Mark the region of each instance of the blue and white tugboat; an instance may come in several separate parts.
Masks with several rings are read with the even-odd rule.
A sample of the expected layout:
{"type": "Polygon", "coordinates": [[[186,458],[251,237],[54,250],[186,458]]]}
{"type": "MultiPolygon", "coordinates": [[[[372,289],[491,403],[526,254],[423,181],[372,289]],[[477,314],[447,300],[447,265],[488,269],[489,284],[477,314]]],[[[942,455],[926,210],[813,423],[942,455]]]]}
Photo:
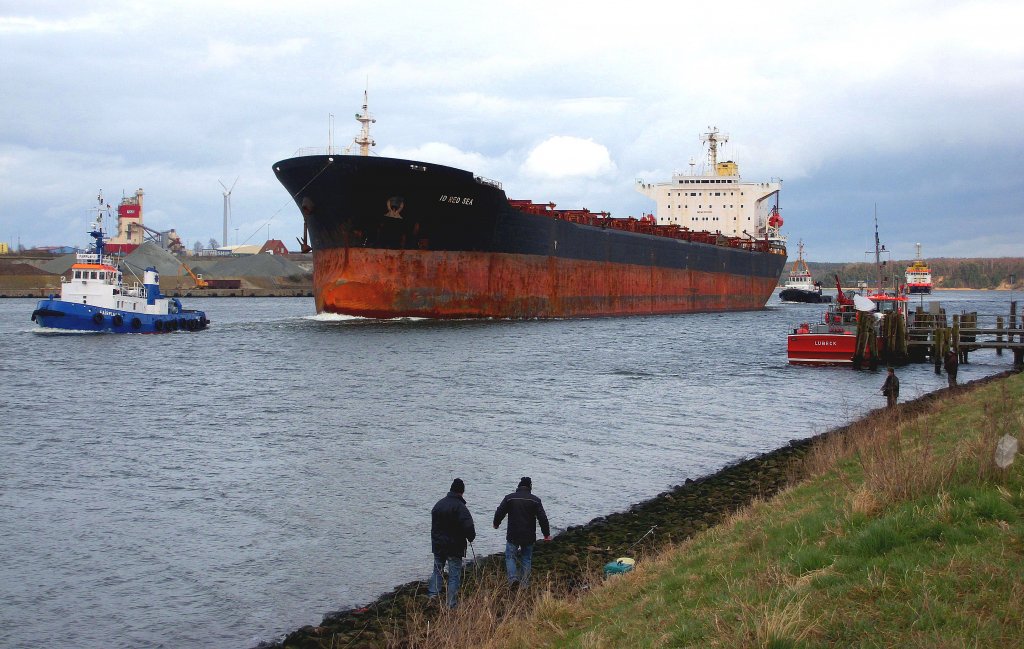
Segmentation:
{"type": "Polygon", "coordinates": [[[48,299],[39,301],[30,318],[43,328],[69,331],[127,333],[167,333],[180,330],[195,331],[204,329],[210,322],[203,311],[183,309],[179,299],[162,296],[159,289],[159,276],[155,267],[145,269],[142,283],[123,284],[122,274],[113,258],[104,253],[103,217],[105,210],[101,194],[96,219],[89,234],[96,240],[92,251],[78,254],[68,276],[61,278],[61,290],[59,299],[50,294],[48,299]]]}

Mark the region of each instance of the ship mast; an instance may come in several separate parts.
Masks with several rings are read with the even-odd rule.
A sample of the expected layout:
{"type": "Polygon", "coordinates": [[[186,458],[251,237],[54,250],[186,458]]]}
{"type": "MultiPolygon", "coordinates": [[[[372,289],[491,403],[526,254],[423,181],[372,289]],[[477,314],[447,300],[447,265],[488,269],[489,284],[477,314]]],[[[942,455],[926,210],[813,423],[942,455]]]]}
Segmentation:
{"type": "Polygon", "coordinates": [[[360,133],[353,141],[359,145],[359,155],[368,157],[371,146],[375,146],[375,142],[370,136],[370,124],[376,121],[368,112],[368,91],[364,89],[364,101],[362,107],[362,112],[355,115],[355,119],[362,124],[360,133]]]}
{"type": "Polygon", "coordinates": [[[883,272],[882,268],[883,264],[880,257],[882,252],[886,252],[884,245],[880,244],[878,232],[877,210],[877,206],[876,204],[874,217],[875,237],[874,255],[878,278],[878,294],[884,294],[884,285],[883,272]]]}
{"type": "Polygon", "coordinates": [[[700,138],[702,143],[707,143],[708,147],[708,169],[705,175],[715,175],[717,168],[717,150],[719,141],[724,144],[728,141],[729,136],[725,134],[720,136],[717,127],[708,126],[708,133],[701,134],[700,138]]]}

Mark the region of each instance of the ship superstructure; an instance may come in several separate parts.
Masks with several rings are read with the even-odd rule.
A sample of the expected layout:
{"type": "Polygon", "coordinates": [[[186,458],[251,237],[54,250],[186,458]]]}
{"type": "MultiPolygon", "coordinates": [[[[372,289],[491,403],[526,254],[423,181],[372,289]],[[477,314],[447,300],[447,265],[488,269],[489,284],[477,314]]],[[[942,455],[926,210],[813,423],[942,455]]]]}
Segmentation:
{"type": "Polygon", "coordinates": [[[718,128],[710,127],[701,137],[707,148],[706,162],[699,174],[695,169],[696,164],[691,160],[689,173],[675,172],[669,181],[650,183],[638,178],[636,189],[656,202],[655,222],[660,225],[674,225],[692,230],[719,232],[727,236],[759,238],[778,236],[778,232],[770,232],[772,215],[778,212],[778,199],[781,188],[781,180],[765,182],[747,182],[742,180],[737,163],[731,160],[718,162],[718,149],[728,141],[728,135],[719,133],[718,128]]]}
{"type": "Polygon", "coordinates": [[[906,291],[911,294],[930,294],[933,288],[932,277],[930,269],[925,261],[921,258],[921,243],[916,243],[916,259],[906,270],[906,291]]]}

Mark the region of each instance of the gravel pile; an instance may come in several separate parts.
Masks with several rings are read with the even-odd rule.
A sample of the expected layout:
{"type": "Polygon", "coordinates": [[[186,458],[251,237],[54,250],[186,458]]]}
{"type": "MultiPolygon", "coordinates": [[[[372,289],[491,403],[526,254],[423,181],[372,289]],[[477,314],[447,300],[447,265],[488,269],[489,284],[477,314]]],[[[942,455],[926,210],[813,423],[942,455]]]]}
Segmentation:
{"type": "Polygon", "coordinates": [[[192,268],[194,272],[213,278],[268,277],[285,277],[297,275],[305,275],[309,272],[298,264],[280,256],[263,253],[259,254],[234,257],[214,258],[205,258],[201,261],[197,261],[192,268]]]}

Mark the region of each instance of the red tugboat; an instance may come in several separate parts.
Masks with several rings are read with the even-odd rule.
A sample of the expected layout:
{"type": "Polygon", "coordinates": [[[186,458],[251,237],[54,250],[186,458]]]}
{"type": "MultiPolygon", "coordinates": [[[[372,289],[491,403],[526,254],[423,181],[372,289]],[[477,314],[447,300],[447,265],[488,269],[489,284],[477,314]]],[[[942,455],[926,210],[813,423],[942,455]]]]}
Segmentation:
{"type": "Polygon", "coordinates": [[[879,246],[876,222],[876,265],[879,270],[879,286],[876,292],[863,296],[855,294],[851,297],[843,293],[838,275],[836,274],[837,300],[826,310],[822,321],[817,323],[802,322],[787,336],[787,357],[791,364],[812,365],[858,365],[861,360],[867,361],[873,366],[884,360],[892,363],[892,353],[886,351],[886,342],[882,323],[888,314],[895,313],[905,323],[908,301],[906,295],[895,291],[887,292],[882,288],[880,253],[885,248],[879,246]],[[874,341],[863,340],[858,331],[868,331],[868,337],[874,337],[874,341]],[[861,320],[871,318],[870,325],[862,325],[861,320]]]}

